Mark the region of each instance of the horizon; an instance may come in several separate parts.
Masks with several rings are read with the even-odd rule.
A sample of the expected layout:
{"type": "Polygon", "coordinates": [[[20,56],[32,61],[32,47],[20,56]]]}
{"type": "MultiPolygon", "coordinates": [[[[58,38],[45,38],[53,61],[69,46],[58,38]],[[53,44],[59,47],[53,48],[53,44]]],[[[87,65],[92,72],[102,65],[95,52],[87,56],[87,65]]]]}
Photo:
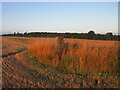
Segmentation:
{"type": "Polygon", "coordinates": [[[118,17],[118,3],[116,2],[3,2],[2,6],[3,14],[3,29],[2,33],[24,32],[54,32],[63,33],[67,32],[74,33],[86,33],[91,30],[95,31],[95,33],[100,33],[104,34],[108,32],[112,32],[114,34],[118,34],[118,21],[117,23],[118,17]]]}
{"type": "MultiPolygon", "coordinates": [[[[45,32],[35,31],[31,32],[33,31],[29,32],[17,32],[5,33],[0,33],[0,35],[6,35],[4,34],[8,35],[6,34],[12,34],[17,33],[15,34],[20,33],[20,34],[29,33],[76,33],[78,32],[45,32]]],[[[97,33],[93,30],[89,30],[92,31],[94,31],[95,34],[99,34],[104,35],[107,33],[112,33],[114,35],[120,35],[120,33],[107,32],[105,33],[97,33]]],[[[90,31],[86,32],[82,32],[77,34],[79,34],[83,33],[84,34],[89,32],[90,31]]]]}

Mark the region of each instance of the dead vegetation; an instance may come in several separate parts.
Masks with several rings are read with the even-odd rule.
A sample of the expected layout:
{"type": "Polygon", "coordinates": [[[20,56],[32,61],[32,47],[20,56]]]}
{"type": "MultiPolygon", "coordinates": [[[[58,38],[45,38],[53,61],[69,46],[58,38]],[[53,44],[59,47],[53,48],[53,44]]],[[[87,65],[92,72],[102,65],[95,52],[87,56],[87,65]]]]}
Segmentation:
{"type": "Polygon", "coordinates": [[[58,37],[55,39],[53,39],[48,42],[46,39],[44,42],[40,41],[37,41],[32,44],[30,44],[29,49],[29,53],[33,53],[30,55],[33,55],[44,64],[49,64],[47,65],[59,67],[63,69],[65,69],[69,71],[76,72],[84,71],[95,72],[117,72],[118,70],[118,51],[117,53],[118,48],[116,47],[118,47],[116,43],[118,43],[116,40],[116,42],[98,41],[91,40],[91,43],[89,39],[88,42],[84,40],[77,40],[73,41],[69,39],[63,40],[63,38],[62,37],[58,37]],[[93,45],[90,44],[92,43],[93,45]],[[101,44],[103,45],[100,45],[101,44]]]}
{"type": "Polygon", "coordinates": [[[64,43],[63,43],[62,39],[61,41],[64,45],[62,46],[64,47],[62,51],[61,59],[57,58],[60,56],[55,52],[59,52],[56,49],[56,39],[54,38],[24,38],[28,43],[24,42],[22,38],[18,37],[19,38],[11,37],[3,37],[3,46],[2,50],[4,51],[3,55],[5,55],[12,52],[16,52],[19,49],[28,47],[28,50],[17,53],[17,54],[5,57],[2,58],[2,84],[3,88],[22,88],[29,87],[50,88],[54,88],[58,87],[63,88],[92,88],[90,87],[97,88],[117,88],[118,86],[118,73],[111,73],[113,72],[117,72],[117,67],[116,63],[119,63],[117,62],[118,50],[118,45],[119,45],[117,41],[100,41],[90,40],[70,39],[64,39],[64,43]]]}

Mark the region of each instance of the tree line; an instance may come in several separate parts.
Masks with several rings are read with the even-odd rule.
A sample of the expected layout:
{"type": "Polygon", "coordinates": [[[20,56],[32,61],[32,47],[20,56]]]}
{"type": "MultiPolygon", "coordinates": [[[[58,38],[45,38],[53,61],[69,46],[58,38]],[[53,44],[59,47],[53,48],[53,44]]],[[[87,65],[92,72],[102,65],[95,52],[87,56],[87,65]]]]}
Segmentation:
{"type": "Polygon", "coordinates": [[[52,37],[50,38],[59,37],[70,38],[81,39],[85,39],[100,40],[109,40],[120,41],[120,35],[113,35],[112,32],[108,32],[105,34],[95,34],[95,32],[91,30],[92,31],[90,31],[87,33],[59,33],[53,32],[55,33],[51,32],[34,32],[26,33],[28,32],[22,33],[16,32],[18,33],[14,32],[13,34],[4,34],[1,36],[11,36],[26,37],[52,37]]]}

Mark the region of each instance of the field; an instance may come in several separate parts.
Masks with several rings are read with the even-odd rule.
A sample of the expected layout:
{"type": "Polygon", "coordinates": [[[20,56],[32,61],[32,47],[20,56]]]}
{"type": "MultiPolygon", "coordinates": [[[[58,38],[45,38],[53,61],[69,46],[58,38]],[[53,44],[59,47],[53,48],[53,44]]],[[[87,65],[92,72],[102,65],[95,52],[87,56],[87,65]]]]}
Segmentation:
{"type": "Polygon", "coordinates": [[[0,57],[2,57],[2,87],[5,88],[13,88],[18,87],[22,88],[27,87],[51,88],[118,88],[118,66],[119,48],[119,44],[120,42],[116,41],[103,41],[79,39],[64,39],[64,45],[62,44],[58,46],[56,44],[56,38],[38,38],[18,37],[1,37],[2,39],[2,45],[0,49],[2,50],[2,54],[0,57]]]}

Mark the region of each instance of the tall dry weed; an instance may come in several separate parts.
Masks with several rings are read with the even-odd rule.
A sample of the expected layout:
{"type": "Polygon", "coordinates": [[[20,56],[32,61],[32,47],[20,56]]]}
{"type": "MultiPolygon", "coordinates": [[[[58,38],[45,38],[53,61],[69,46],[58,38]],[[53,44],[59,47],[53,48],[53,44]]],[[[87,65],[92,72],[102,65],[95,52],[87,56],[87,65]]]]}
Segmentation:
{"type": "Polygon", "coordinates": [[[31,54],[35,56],[38,60],[44,64],[45,64],[63,69],[74,72],[86,71],[93,72],[114,72],[118,71],[118,43],[113,44],[113,47],[111,44],[111,47],[103,46],[105,45],[100,46],[93,41],[92,46],[88,41],[84,41],[83,43],[76,40],[68,40],[70,41],[65,40],[65,41],[61,38],[57,38],[57,42],[56,39],[43,40],[39,40],[34,42],[30,44],[28,48],[29,54],[31,54]]]}

